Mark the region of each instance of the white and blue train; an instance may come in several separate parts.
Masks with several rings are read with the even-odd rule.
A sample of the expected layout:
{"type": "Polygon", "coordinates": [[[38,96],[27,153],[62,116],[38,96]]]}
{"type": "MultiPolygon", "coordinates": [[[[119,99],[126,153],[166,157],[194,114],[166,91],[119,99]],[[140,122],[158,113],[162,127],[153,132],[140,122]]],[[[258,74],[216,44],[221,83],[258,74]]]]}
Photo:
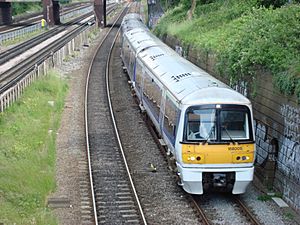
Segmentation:
{"type": "Polygon", "coordinates": [[[124,17],[121,27],[121,57],[141,106],[143,107],[167,146],[169,151],[175,159],[177,173],[180,179],[180,183],[186,192],[194,194],[200,194],[213,188],[228,191],[234,194],[240,194],[245,192],[248,185],[253,179],[255,152],[255,139],[253,123],[253,116],[251,103],[248,99],[185,59],[180,56],[151,33],[141,20],[139,14],[128,14],[124,17]]]}

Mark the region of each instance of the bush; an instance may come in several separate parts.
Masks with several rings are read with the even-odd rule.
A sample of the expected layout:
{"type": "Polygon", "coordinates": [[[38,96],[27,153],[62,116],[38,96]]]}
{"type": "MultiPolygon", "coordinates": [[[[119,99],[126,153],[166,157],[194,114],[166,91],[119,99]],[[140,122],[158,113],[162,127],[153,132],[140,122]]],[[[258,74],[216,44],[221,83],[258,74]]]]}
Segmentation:
{"type": "Polygon", "coordinates": [[[18,15],[24,13],[28,11],[40,11],[42,8],[42,3],[38,2],[25,3],[21,3],[15,2],[13,4],[12,2],[12,7],[13,15],[18,15]]]}
{"type": "Polygon", "coordinates": [[[237,81],[247,76],[252,77],[257,72],[257,68],[260,68],[271,71],[274,76],[274,84],[281,92],[287,95],[291,95],[296,94],[300,98],[300,33],[300,4],[287,4],[282,7],[274,9],[273,7],[267,8],[260,6],[262,1],[254,0],[247,0],[243,1],[233,0],[218,0],[205,4],[198,4],[192,21],[185,21],[186,12],[183,6],[175,8],[166,15],[159,23],[155,31],[159,36],[168,33],[180,39],[185,44],[190,44],[203,50],[214,54],[217,58],[217,67],[221,73],[232,81],[237,81]]]}

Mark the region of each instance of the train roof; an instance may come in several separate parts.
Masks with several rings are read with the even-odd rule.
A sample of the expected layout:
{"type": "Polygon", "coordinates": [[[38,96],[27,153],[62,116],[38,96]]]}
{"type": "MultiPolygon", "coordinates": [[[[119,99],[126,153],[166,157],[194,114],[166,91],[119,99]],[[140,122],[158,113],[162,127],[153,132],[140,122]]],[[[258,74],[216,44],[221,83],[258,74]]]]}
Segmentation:
{"type": "MultiPolygon", "coordinates": [[[[250,101],[246,97],[235,91],[225,84],[177,54],[177,53],[162,42],[146,28],[146,30],[141,24],[124,33],[130,41],[133,48],[138,55],[138,59],[142,61],[155,76],[155,77],[161,84],[165,86],[177,101],[183,104],[210,104],[214,103],[243,104],[250,104],[250,101]]],[[[136,22],[132,22],[133,25],[136,22]]]]}
{"type": "Polygon", "coordinates": [[[130,13],[126,14],[123,18],[122,22],[130,20],[134,21],[132,20],[138,20],[142,21],[140,14],[136,13],[130,13]]]}
{"type": "Polygon", "coordinates": [[[122,21],[121,28],[122,28],[122,32],[126,32],[139,27],[144,29],[147,30],[146,25],[143,23],[140,15],[135,13],[130,13],[125,15],[122,21]]]}
{"type": "Polygon", "coordinates": [[[233,90],[228,86],[207,73],[193,64],[181,57],[176,53],[171,56],[164,51],[167,48],[163,46],[154,46],[144,50],[144,51],[139,54],[138,58],[143,61],[158,79],[170,92],[177,100],[183,104],[192,104],[225,103],[232,104],[234,103],[247,104],[251,103],[248,99],[239,93],[233,90]]]}

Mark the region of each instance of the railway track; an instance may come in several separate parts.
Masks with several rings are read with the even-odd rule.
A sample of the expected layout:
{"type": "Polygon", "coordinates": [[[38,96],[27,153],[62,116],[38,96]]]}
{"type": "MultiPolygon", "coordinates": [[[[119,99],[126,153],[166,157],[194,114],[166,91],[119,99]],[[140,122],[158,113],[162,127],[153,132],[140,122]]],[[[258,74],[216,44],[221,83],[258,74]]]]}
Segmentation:
{"type": "MultiPolygon", "coordinates": [[[[23,58],[23,59],[19,61],[17,65],[12,65],[14,66],[9,67],[5,64],[1,66],[4,71],[1,72],[0,79],[0,94],[7,90],[14,85],[31,71],[35,70],[36,65],[40,64],[54,52],[61,48],[63,46],[70,41],[73,37],[77,35],[89,26],[88,21],[79,25],[72,29],[71,31],[67,32],[59,38],[35,52],[36,53],[23,58]]],[[[90,21],[94,21],[91,18],[90,21]]]]}
{"type": "MultiPolygon", "coordinates": [[[[219,207],[218,208],[218,203],[211,203],[211,199],[215,197],[211,194],[206,195],[192,195],[185,193],[185,197],[187,198],[190,203],[192,208],[196,211],[196,213],[199,218],[200,224],[207,225],[219,224],[231,224],[231,225],[235,224],[239,225],[241,224],[262,225],[256,217],[243,201],[240,199],[238,195],[225,194],[223,195],[219,193],[215,194],[217,195],[216,199],[220,198],[227,202],[228,207],[233,207],[235,210],[231,216],[225,216],[228,218],[235,218],[237,214],[242,218],[238,221],[227,221],[227,219],[221,217],[216,220],[217,211],[219,207]]],[[[160,139],[150,119],[146,116],[145,121],[153,138],[154,138],[156,144],[159,149],[161,154],[165,159],[168,163],[169,168],[175,169],[172,166],[172,162],[169,161],[167,152],[165,148],[161,143],[160,139]]]]}
{"type": "MultiPolygon", "coordinates": [[[[1,25],[0,28],[0,35],[3,34],[20,29],[24,28],[24,27],[32,25],[38,23],[40,23],[40,21],[43,17],[42,12],[36,12],[38,13],[34,13],[27,15],[23,16],[17,19],[13,24],[9,25],[1,25]]],[[[60,10],[60,14],[61,16],[66,14],[75,10],[81,9],[87,7],[87,5],[92,5],[89,3],[73,3],[71,4],[70,4],[61,8],[60,10]]]]}
{"type": "Polygon", "coordinates": [[[91,11],[90,13],[83,15],[72,20],[67,23],[63,26],[58,26],[48,31],[30,39],[30,40],[24,42],[12,48],[0,53],[0,65],[1,65],[7,62],[13,58],[23,53],[29,49],[56,35],[62,32],[67,30],[69,26],[78,23],[82,20],[92,15],[93,14],[91,11]]]}
{"type": "MultiPolygon", "coordinates": [[[[66,26],[57,28],[52,30],[45,34],[39,36],[33,39],[23,43],[15,47],[11,50],[0,54],[0,94],[7,90],[14,85],[31,71],[35,70],[36,65],[38,65],[46,58],[51,57],[51,55],[71,40],[75,36],[81,32],[86,29],[95,22],[92,13],[88,13],[73,20],[68,23],[69,25],[76,24],[70,28],[66,26]],[[31,49],[35,46],[41,43],[54,35],[62,35],[56,40],[51,42],[51,43],[44,46],[34,54],[28,55],[24,54],[25,50],[31,49]],[[14,59],[16,56],[21,58],[17,64],[7,65],[7,61],[14,59]],[[27,56],[18,56],[22,54],[27,56]]],[[[111,8],[108,12],[108,14],[113,11],[114,8],[111,8]]]]}
{"type": "MultiPolygon", "coordinates": [[[[91,69],[94,78],[89,81],[90,86],[87,95],[96,97],[89,98],[87,106],[87,117],[92,119],[92,121],[102,121],[101,124],[92,122],[88,125],[88,136],[90,140],[91,156],[93,164],[91,168],[93,175],[95,191],[95,209],[99,223],[112,224],[119,224],[124,222],[119,218],[138,218],[140,219],[128,221],[131,223],[139,223],[146,222],[150,224],[219,224],[220,221],[226,224],[260,224],[255,218],[247,207],[242,203],[240,199],[230,197],[226,199],[228,205],[231,205],[234,210],[232,217],[239,217],[238,221],[227,221],[227,218],[220,217],[216,219],[215,214],[218,209],[216,206],[211,206],[210,200],[202,197],[204,196],[191,196],[180,191],[180,188],[175,185],[176,181],[171,172],[167,170],[166,158],[163,165],[152,160],[157,157],[157,153],[152,156],[148,156],[144,153],[148,151],[147,147],[138,147],[132,138],[136,135],[133,129],[145,121],[138,120],[134,125],[130,124],[132,121],[128,115],[124,115],[128,109],[138,111],[138,106],[130,100],[123,104],[119,96],[123,94],[118,90],[121,86],[126,86],[127,79],[120,81],[121,74],[115,67],[121,67],[119,56],[120,52],[116,51],[111,74],[109,75],[112,82],[104,88],[104,80],[99,81],[100,74],[104,74],[103,70],[99,62],[104,62],[107,50],[103,50],[95,56],[97,63],[91,69]],[[134,181],[136,187],[132,189],[127,181],[122,179],[125,170],[122,161],[126,155],[128,165],[124,166],[128,168],[127,173],[133,175],[129,180],[134,181]],[[113,121],[117,123],[113,125],[119,133],[115,134],[111,130],[109,115],[109,110],[105,107],[112,101],[113,109],[110,109],[111,113],[114,111],[113,121]],[[154,175],[164,185],[170,184],[176,189],[166,188],[160,189],[157,180],[155,181],[154,175]],[[135,188],[135,192],[139,193],[140,204],[135,202],[130,191],[135,188]],[[136,214],[137,212],[136,205],[143,209],[145,220],[142,221],[140,216],[136,214]],[[112,95],[112,100],[106,100],[103,96],[106,88],[112,95]],[[117,138],[119,143],[123,142],[122,154],[119,153],[119,147],[114,144],[117,138]],[[170,212],[164,204],[172,205],[170,212]],[[149,172],[152,165],[155,165],[155,171],[149,172]],[[164,189],[168,191],[170,196],[166,197],[164,189]],[[127,214],[125,217],[123,213],[133,213],[133,215],[127,214]],[[112,90],[108,90],[107,86],[111,86],[112,90]],[[188,209],[186,202],[189,202],[188,209]],[[151,183],[156,183],[152,187],[151,183]],[[173,179],[173,183],[169,180],[173,179]],[[185,199],[181,198],[185,195],[185,199]],[[128,134],[132,131],[133,134],[128,134]]],[[[147,138],[140,133],[139,137],[148,144],[147,138]]],[[[165,149],[160,144],[161,150],[161,154],[166,155],[165,149]]],[[[156,136],[156,144],[161,143],[156,136]]],[[[113,40],[112,36],[107,39],[113,40]]]]}
{"type": "Polygon", "coordinates": [[[261,224],[256,218],[254,214],[253,216],[253,214],[241,199],[237,196],[233,196],[233,200],[238,206],[242,213],[252,225],[261,225],[261,224]]]}
{"type": "MultiPolygon", "coordinates": [[[[152,150],[158,150],[155,143],[150,145],[142,139],[136,141],[129,136],[139,132],[139,138],[145,137],[149,139],[149,134],[146,127],[140,127],[133,132],[132,127],[144,125],[141,116],[137,110],[138,107],[134,104],[129,92],[127,82],[127,77],[122,70],[118,41],[113,51],[109,72],[109,83],[111,100],[114,114],[114,119],[110,119],[110,111],[108,108],[108,100],[106,96],[106,91],[107,87],[103,78],[104,70],[103,65],[107,57],[108,47],[101,50],[96,54],[94,64],[91,68],[91,74],[89,79],[87,95],[87,110],[86,114],[88,119],[87,131],[92,165],[90,166],[92,173],[95,201],[95,211],[98,215],[96,220],[100,223],[109,224],[180,224],[190,224],[199,222],[192,209],[188,206],[188,202],[182,198],[182,193],[179,187],[173,184],[173,179],[171,174],[167,167],[163,158],[158,159],[159,151],[153,154],[152,150]],[[124,109],[127,107],[135,112],[140,118],[131,123],[132,119],[124,115],[124,109]],[[157,166],[158,171],[154,173],[150,169],[149,160],[157,166]],[[135,199],[134,194],[134,188],[139,197],[140,207],[135,199]],[[117,126],[118,134],[116,135],[112,130],[112,126],[117,126]],[[120,153],[120,147],[116,142],[122,143],[124,153],[120,153]],[[126,157],[127,162],[127,166],[123,164],[123,157],[126,157]],[[111,120],[115,120],[117,125],[112,125],[111,120]],[[120,98],[120,92],[125,101],[120,98]],[[128,90],[126,96],[124,89],[128,90]],[[131,187],[133,181],[135,188],[131,187]],[[129,173],[133,178],[128,178],[129,173]],[[123,83],[121,88],[119,81],[123,83]],[[125,172],[128,166],[129,172],[125,172]],[[140,212],[142,207],[144,213],[140,212]],[[146,152],[140,153],[146,149],[146,152]],[[147,135],[143,134],[145,131],[147,135]]],[[[114,38],[108,36],[109,41],[114,38]]]]}
{"type": "Polygon", "coordinates": [[[126,13],[126,8],[111,27],[106,36],[99,46],[92,63],[89,72],[86,90],[86,134],[89,152],[91,176],[93,183],[92,195],[94,200],[94,211],[96,224],[100,223],[109,224],[147,224],[134,187],[122,148],[122,145],[119,139],[112,109],[110,108],[109,89],[107,77],[109,60],[106,65],[104,62],[108,59],[113,45],[113,41],[116,37],[122,18],[126,13]]]}
{"type": "MultiPolygon", "coordinates": [[[[88,97],[87,112],[87,116],[91,122],[88,125],[88,137],[90,141],[91,157],[94,183],[93,185],[96,189],[94,194],[97,214],[99,223],[112,224],[123,224],[126,218],[128,223],[139,224],[144,224],[146,219],[147,224],[194,224],[199,222],[192,209],[188,205],[188,201],[182,197],[182,192],[180,188],[174,185],[172,175],[168,169],[166,163],[162,157],[159,158],[159,152],[152,152],[157,150],[156,144],[151,142],[151,140],[145,142],[149,135],[140,115],[128,89],[127,78],[122,69],[120,55],[120,47],[117,42],[113,52],[109,73],[109,81],[111,100],[113,106],[114,120],[116,121],[120,139],[123,145],[124,153],[120,155],[118,146],[116,146],[116,135],[111,131],[112,127],[109,114],[108,103],[105,94],[106,87],[103,80],[98,80],[103,74],[101,66],[106,59],[107,49],[97,54],[95,66],[91,69],[93,76],[90,80],[87,96],[96,96],[94,97],[88,97]],[[145,220],[140,215],[136,215],[138,209],[135,207],[138,205],[133,199],[131,192],[133,189],[128,183],[128,178],[124,181],[122,177],[126,174],[122,160],[125,155],[128,166],[144,213],[145,220]],[[157,167],[157,171],[151,171],[150,161],[157,167]],[[136,114],[133,118],[127,115],[127,108],[129,115],[136,114]]],[[[108,37],[110,40],[114,38],[108,37]]]]}
{"type": "Polygon", "coordinates": [[[262,223],[257,220],[255,216],[247,206],[243,202],[238,196],[234,196],[230,194],[214,193],[216,194],[211,193],[200,196],[192,195],[190,197],[192,203],[199,213],[202,222],[207,225],[211,224],[234,224],[255,225],[261,225],[262,223]],[[226,211],[226,216],[223,212],[219,213],[223,208],[230,209],[226,211]]]}

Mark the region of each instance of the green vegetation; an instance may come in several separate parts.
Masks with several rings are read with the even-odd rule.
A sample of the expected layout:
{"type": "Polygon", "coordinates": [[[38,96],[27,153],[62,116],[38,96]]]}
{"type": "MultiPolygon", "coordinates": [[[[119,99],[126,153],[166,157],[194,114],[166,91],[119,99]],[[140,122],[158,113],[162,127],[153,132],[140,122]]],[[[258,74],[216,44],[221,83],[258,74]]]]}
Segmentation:
{"type": "Polygon", "coordinates": [[[273,194],[265,194],[258,196],[258,197],[257,199],[261,201],[268,201],[272,199],[272,197],[275,197],[282,198],[282,194],[277,192],[273,194]]]}
{"type": "Polygon", "coordinates": [[[284,217],[290,220],[292,220],[296,217],[295,216],[292,212],[286,212],[285,214],[284,212],[284,217]]]}
{"type": "Polygon", "coordinates": [[[257,197],[257,199],[264,202],[267,201],[272,200],[272,197],[274,196],[266,195],[261,195],[257,197]]]}
{"type": "Polygon", "coordinates": [[[300,101],[300,8],[300,4],[286,4],[285,0],[272,1],[275,7],[270,6],[271,1],[267,0],[247,0],[243,1],[235,0],[206,0],[197,1],[197,5],[191,20],[187,20],[187,10],[189,9],[191,1],[185,0],[181,0],[179,4],[171,10],[167,11],[166,15],[161,19],[159,25],[155,28],[155,33],[160,36],[170,34],[181,40],[184,45],[191,45],[196,48],[215,56],[216,64],[216,68],[221,75],[226,77],[231,81],[236,82],[246,77],[251,78],[255,78],[257,70],[266,70],[272,72],[274,79],[274,84],[283,94],[290,95],[296,94],[300,101]]]}
{"type": "Polygon", "coordinates": [[[13,39],[4,40],[2,44],[2,46],[11,46],[9,45],[20,44],[18,43],[23,42],[32,38],[39,35],[40,34],[46,31],[45,27],[44,29],[37,30],[32,32],[33,33],[27,33],[22,36],[19,36],[13,39]]]}
{"type": "Polygon", "coordinates": [[[51,212],[46,206],[46,198],[55,188],[55,147],[56,133],[59,126],[62,111],[67,88],[66,82],[62,80],[52,71],[48,76],[41,78],[26,89],[22,97],[7,110],[0,114],[0,219],[0,223],[9,224],[56,224],[57,222],[51,212]],[[54,103],[53,106],[48,103],[54,103]]]}
{"type": "Polygon", "coordinates": [[[42,3],[40,2],[35,2],[23,3],[15,2],[13,3],[12,4],[12,11],[14,16],[17,15],[22,14],[28,12],[37,12],[42,10],[42,3]]]}

